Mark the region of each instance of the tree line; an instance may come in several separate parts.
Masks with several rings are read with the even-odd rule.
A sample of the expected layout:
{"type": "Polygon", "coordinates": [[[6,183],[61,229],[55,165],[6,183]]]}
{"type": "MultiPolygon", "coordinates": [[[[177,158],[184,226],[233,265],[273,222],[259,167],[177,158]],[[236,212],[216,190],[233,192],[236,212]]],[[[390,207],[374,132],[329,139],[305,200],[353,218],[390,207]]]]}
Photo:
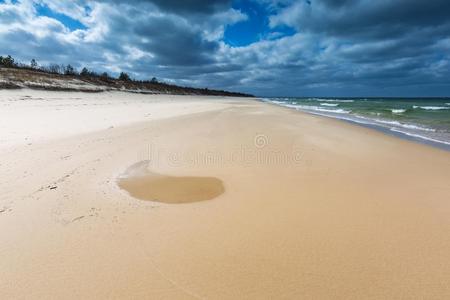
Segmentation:
{"type": "Polygon", "coordinates": [[[211,90],[207,88],[196,88],[184,86],[179,86],[172,84],[159,81],[154,77],[150,80],[138,80],[131,78],[129,74],[121,71],[118,77],[110,76],[107,72],[99,73],[84,67],[78,70],[71,65],[57,64],[41,65],[33,58],[28,65],[17,61],[9,55],[5,57],[0,56],[0,67],[5,68],[25,69],[35,72],[41,72],[47,74],[56,74],[60,76],[67,76],[76,77],[86,81],[103,84],[114,87],[125,87],[132,89],[147,89],[155,91],[159,91],[164,93],[187,94],[210,95],[237,96],[248,97],[253,95],[241,93],[231,92],[220,90],[211,90]]]}
{"type": "MultiPolygon", "coordinates": [[[[125,81],[136,82],[136,80],[132,79],[129,74],[125,72],[121,72],[117,78],[112,76],[106,72],[99,73],[84,67],[79,71],[76,68],[69,64],[68,65],[60,64],[39,65],[35,59],[32,59],[29,64],[25,64],[17,61],[10,55],[6,56],[7,57],[0,56],[0,67],[9,68],[27,69],[46,73],[62,75],[84,77],[99,78],[103,80],[112,80],[116,79],[121,81],[125,81]]],[[[158,80],[154,77],[149,81],[144,82],[158,83],[158,80]]]]}

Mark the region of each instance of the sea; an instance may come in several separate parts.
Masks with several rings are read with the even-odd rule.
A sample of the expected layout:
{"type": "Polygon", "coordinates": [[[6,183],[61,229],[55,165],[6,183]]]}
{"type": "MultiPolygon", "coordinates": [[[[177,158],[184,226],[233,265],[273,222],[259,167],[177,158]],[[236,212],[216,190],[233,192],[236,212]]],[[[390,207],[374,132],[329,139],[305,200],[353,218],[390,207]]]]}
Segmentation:
{"type": "Polygon", "coordinates": [[[304,98],[300,97],[278,97],[276,98],[262,98],[263,101],[290,108],[314,114],[343,120],[380,130],[387,133],[405,138],[432,145],[443,149],[450,150],[450,98],[335,98],[313,97],[304,98]]]}

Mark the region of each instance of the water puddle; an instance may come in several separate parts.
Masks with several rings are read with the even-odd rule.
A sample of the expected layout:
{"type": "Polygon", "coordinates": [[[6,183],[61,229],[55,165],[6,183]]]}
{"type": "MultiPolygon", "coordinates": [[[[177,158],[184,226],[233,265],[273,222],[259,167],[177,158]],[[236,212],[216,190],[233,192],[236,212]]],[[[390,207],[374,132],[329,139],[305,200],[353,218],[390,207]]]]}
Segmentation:
{"type": "Polygon", "coordinates": [[[119,187],[129,193],[132,197],[143,200],[154,201],[166,203],[187,203],[210,200],[219,196],[225,191],[223,183],[220,179],[214,177],[176,176],[170,176],[151,172],[148,168],[148,161],[143,161],[129,167],[123,175],[119,177],[118,182],[119,187]]]}

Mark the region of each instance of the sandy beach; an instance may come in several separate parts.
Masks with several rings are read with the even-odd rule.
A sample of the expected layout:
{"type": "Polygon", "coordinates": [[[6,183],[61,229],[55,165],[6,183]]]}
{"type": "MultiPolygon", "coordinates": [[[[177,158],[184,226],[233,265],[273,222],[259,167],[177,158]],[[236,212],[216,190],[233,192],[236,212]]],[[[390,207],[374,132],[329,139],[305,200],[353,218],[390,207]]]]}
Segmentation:
{"type": "Polygon", "coordinates": [[[383,134],[374,130],[261,102],[254,99],[216,97],[127,94],[119,92],[89,93],[20,90],[0,92],[0,299],[112,299],[116,298],[177,299],[449,299],[450,293],[450,152],[383,134]],[[124,182],[121,186],[136,192],[138,199],[118,185],[124,177],[143,181],[124,182]],[[150,191],[143,190],[147,179],[158,188],[150,191]],[[198,193],[191,188],[196,185],[206,188],[198,193]],[[171,185],[185,194],[172,193],[171,185]]]}

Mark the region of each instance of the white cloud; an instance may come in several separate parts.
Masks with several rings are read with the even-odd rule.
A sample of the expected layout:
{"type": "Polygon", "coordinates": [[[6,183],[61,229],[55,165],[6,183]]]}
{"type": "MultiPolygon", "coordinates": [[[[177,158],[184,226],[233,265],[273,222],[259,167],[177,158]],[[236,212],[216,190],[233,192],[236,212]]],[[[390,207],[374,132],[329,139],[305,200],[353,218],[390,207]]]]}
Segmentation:
{"type": "MultiPolygon", "coordinates": [[[[226,26],[248,20],[249,16],[237,9],[232,9],[228,0],[218,0],[207,2],[199,0],[193,1],[197,6],[181,5],[176,1],[154,0],[150,1],[136,0],[123,1],[91,0],[60,1],[52,0],[23,0],[14,4],[10,1],[0,4],[0,40],[7,41],[0,46],[0,55],[10,54],[25,62],[35,57],[42,63],[70,63],[78,67],[88,66],[99,71],[118,72],[124,70],[139,78],[150,78],[154,76],[183,84],[233,89],[262,94],[284,94],[333,93],[342,89],[349,90],[366,86],[374,91],[378,85],[388,86],[401,80],[404,85],[422,80],[426,84],[435,75],[441,78],[450,76],[448,51],[449,45],[450,24],[439,11],[431,12],[431,18],[417,14],[423,4],[417,0],[409,0],[411,10],[399,16],[399,7],[389,1],[373,2],[363,5],[364,0],[316,0],[309,4],[305,1],[277,0],[252,0],[264,4],[267,9],[271,31],[259,41],[244,47],[231,47],[222,40],[226,26]],[[44,4],[54,11],[81,22],[86,28],[72,30],[56,19],[38,15],[35,5],[44,4]],[[282,36],[282,26],[294,27],[297,32],[290,36],[282,36]],[[351,14],[358,8],[361,16],[351,14]],[[387,15],[390,9],[394,17],[387,15]],[[374,19],[384,26],[378,26],[374,19]]],[[[429,0],[438,3],[444,0],[429,0]]],[[[407,0],[399,0],[402,5],[407,0]]]]}

